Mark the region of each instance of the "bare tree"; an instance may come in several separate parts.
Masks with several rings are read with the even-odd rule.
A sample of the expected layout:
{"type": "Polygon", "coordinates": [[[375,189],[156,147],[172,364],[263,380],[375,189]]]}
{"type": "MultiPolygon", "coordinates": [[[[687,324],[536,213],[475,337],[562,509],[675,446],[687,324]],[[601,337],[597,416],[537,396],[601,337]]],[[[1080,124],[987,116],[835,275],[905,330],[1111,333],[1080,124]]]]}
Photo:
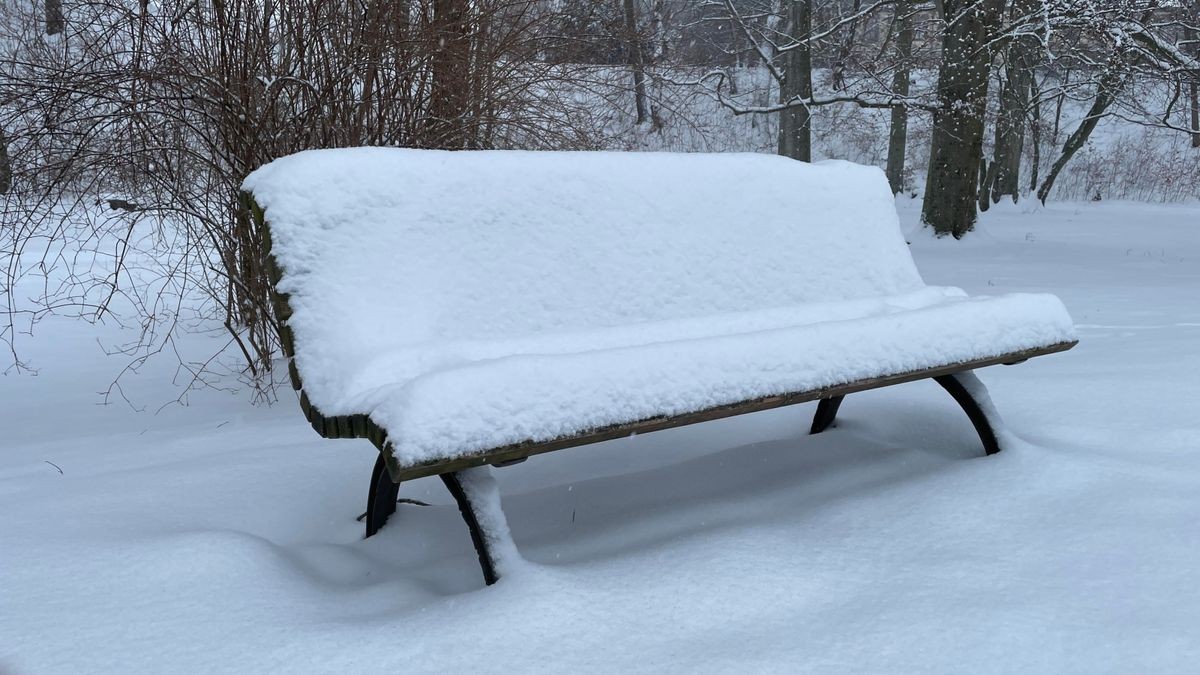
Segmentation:
{"type": "Polygon", "coordinates": [[[1190,91],[1190,124],[1192,131],[1192,138],[1191,142],[1193,148],[1200,148],[1200,84],[1194,81],[1189,85],[1190,91]]]}
{"type": "MultiPolygon", "coordinates": [[[[833,87],[838,90],[845,89],[846,85],[845,75],[848,68],[852,66],[850,62],[854,52],[858,26],[857,22],[850,25],[844,32],[831,67],[831,78],[833,87]]],[[[851,15],[857,15],[861,10],[861,0],[852,0],[852,5],[850,11],[851,15]]]]}
{"type": "Polygon", "coordinates": [[[949,235],[959,239],[974,228],[977,214],[975,205],[978,193],[979,168],[983,160],[983,137],[991,59],[990,44],[996,33],[1003,8],[1003,0],[946,0],[943,4],[943,51],[937,86],[938,104],[933,114],[932,142],[926,190],[921,219],[939,236],[949,235]]]}
{"type": "Polygon", "coordinates": [[[249,0],[137,2],[101,0],[73,5],[61,39],[45,40],[43,6],[31,3],[0,6],[0,125],[11,162],[0,152],[0,183],[11,183],[0,219],[0,244],[18,251],[30,244],[46,248],[67,281],[30,300],[32,309],[17,311],[10,291],[22,276],[44,274],[41,264],[23,267],[18,254],[0,279],[0,297],[9,303],[0,341],[12,341],[18,318],[32,322],[48,313],[74,312],[91,320],[110,316],[115,302],[137,315],[147,328],[130,353],[146,354],[167,349],[182,314],[201,314],[222,323],[250,378],[265,384],[277,341],[262,255],[263,240],[236,195],[247,173],[272,159],[309,148],[357,146],[592,148],[588,102],[563,93],[564,86],[585,87],[593,75],[587,68],[545,58],[556,37],[545,26],[553,19],[538,0],[373,0],[360,3],[305,3],[249,0]],[[120,252],[110,264],[94,264],[71,250],[94,251],[100,245],[120,252]],[[157,276],[127,266],[153,262],[157,276]],[[102,204],[120,206],[116,213],[95,209],[98,196],[102,204]]]}
{"type": "Polygon", "coordinates": [[[57,35],[63,32],[65,21],[62,6],[62,0],[45,0],[45,35],[57,35]]]}
{"type": "Polygon", "coordinates": [[[811,99],[813,93],[812,74],[812,52],[809,40],[812,34],[812,11],[811,0],[787,0],[787,14],[784,32],[790,40],[791,48],[782,54],[782,76],[780,84],[780,102],[785,104],[794,101],[801,101],[799,105],[790,106],[780,111],[779,142],[778,154],[802,161],[812,161],[811,124],[811,110],[803,102],[811,99]]]}
{"type": "Polygon", "coordinates": [[[1119,53],[1114,55],[1098,83],[1095,97],[1087,113],[1079,125],[1068,137],[1061,152],[1037,192],[1038,199],[1044,204],[1058,176],[1069,161],[1083,147],[1094,130],[1109,108],[1116,100],[1129,76],[1124,67],[1125,54],[1119,53]]]}
{"type": "Polygon", "coordinates": [[[470,62],[471,42],[468,24],[468,0],[434,0],[432,20],[428,32],[431,55],[429,82],[428,146],[454,149],[466,147],[468,134],[463,121],[466,117],[470,92],[470,62]]]}
{"type": "MultiPolygon", "coordinates": [[[[1190,96],[1190,127],[1192,132],[1191,143],[1193,148],[1200,148],[1200,75],[1196,75],[1189,84],[1190,96]]],[[[1184,29],[1184,36],[1186,47],[1190,47],[1191,56],[1195,59],[1200,59],[1200,0],[1192,2],[1190,21],[1191,25],[1184,29]]]]}
{"type": "MultiPolygon", "coordinates": [[[[1092,42],[1103,47],[1099,52],[1108,55],[1102,67],[1094,69],[1099,74],[1094,86],[1094,94],[1088,112],[1065,142],[1061,151],[1036,193],[1043,204],[1048,198],[1060,173],[1070,160],[1083,148],[1102,119],[1108,115],[1137,78],[1159,82],[1175,90],[1162,111],[1150,111],[1137,96],[1126,97],[1125,104],[1139,112],[1140,119],[1125,117],[1130,122],[1160,126],[1187,132],[1187,128],[1171,121],[1183,91],[1183,83],[1200,77],[1200,61],[1185,54],[1165,33],[1156,18],[1162,11],[1156,2],[1138,3],[1098,8],[1084,2],[1078,11],[1064,15],[1064,22],[1085,23],[1091,31],[1092,42]]],[[[1170,28],[1175,22],[1166,22],[1165,26],[1170,28]]],[[[1082,58],[1087,59],[1091,54],[1083,53],[1082,58]]],[[[1184,25],[1184,34],[1190,26],[1184,25]]]]}
{"type": "MultiPolygon", "coordinates": [[[[896,65],[892,79],[892,91],[897,97],[906,98],[910,92],[913,49],[913,6],[910,0],[897,0],[893,22],[893,30],[896,35],[896,65]]],[[[908,108],[902,104],[891,108],[889,139],[886,166],[886,173],[893,192],[898,193],[905,190],[905,171],[908,130],[908,108]]]]}
{"type": "MultiPolygon", "coordinates": [[[[1002,59],[1004,75],[999,97],[1000,104],[996,120],[992,179],[985,189],[990,189],[992,202],[997,202],[1006,195],[1015,202],[1019,199],[1020,189],[1019,177],[1032,90],[1039,43],[1037,35],[1022,31],[1010,37],[1002,59]]],[[[1041,0],[1012,0],[1009,10],[1011,24],[1029,26],[1042,15],[1041,0]]]]}
{"type": "Polygon", "coordinates": [[[627,60],[633,75],[637,124],[644,124],[649,118],[649,104],[647,95],[644,57],[639,27],[639,20],[635,0],[623,0],[623,11],[627,60]]]}
{"type": "Polygon", "coordinates": [[[2,128],[0,128],[0,195],[4,195],[8,193],[12,186],[12,167],[8,152],[8,141],[7,136],[2,128]]]}

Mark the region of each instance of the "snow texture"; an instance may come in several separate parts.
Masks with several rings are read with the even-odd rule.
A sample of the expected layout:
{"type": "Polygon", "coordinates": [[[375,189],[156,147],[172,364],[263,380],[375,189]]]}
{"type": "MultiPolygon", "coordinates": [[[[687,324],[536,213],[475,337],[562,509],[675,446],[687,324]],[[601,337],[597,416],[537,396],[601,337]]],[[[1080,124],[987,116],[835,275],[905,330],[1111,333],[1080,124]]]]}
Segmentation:
{"type": "Polygon", "coordinates": [[[926,287],[902,237],[887,181],[878,169],[836,161],[813,165],[765,155],[625,153],[448,152],[375,148],[305,152],[273,162],[245,180],[271,225],[274,253],[284,275],[279,290],[290,294],[298,364],[309,399],[326,415],[367,413],[388,432],[401,465],[444,458],[527,440],[545,440],[598,427],[990,356],[1075,339],[1071,321],[1060,301],[1045,294],[968,299],[960,289],[926,287]]]}

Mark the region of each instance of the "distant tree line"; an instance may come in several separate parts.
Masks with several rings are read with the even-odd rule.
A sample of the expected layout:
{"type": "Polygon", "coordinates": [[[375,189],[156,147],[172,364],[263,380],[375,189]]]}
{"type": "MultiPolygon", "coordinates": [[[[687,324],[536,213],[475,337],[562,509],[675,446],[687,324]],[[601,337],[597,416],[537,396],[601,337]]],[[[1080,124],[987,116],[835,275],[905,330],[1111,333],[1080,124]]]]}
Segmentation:
{"type": "MultiPolygon", "coordinates": [[[[1003,198],[1017,199],[1027,188],[1045,202],[1062,168],[1084,146],[1099,121],[1117,110],[1131,122],[1175,128],[1192,135],[1193,147],[1200,147],[1200,102],[1196,101],[1200,72],[1200,3],[1183,4],[1153,0],[942,0],[931,3],[908,0],[783,0],[750,6],[731,0],[718,0],[702,6],[720,5],[776,83],[777,104],[746,104],[750,97],[727,86],[733,80],[718,70],[699,80],[735,114],[780,114],[779,153],[805,161],[811,160],[811,116],[827,105],[851,105],[892,110],[887,170],[894,191],[903,191],[908,116],[913,110],[933,117],[933,138],[926,176],[922,220],[939,234],[961,237],[973,228],[978,211],[1003,198]],[[1042,116],[1054,108],[1056,129],[1065,98],[1091,97],[1089,113],[1064,141],[1047,175],[1038,177],[1036,161],[1026,184],[1020,177],[1023,149],[1029,144],[1035,154],[1050,150],[1037,135],[1042,116]],[[1134,86],[1151,83],[1170,93],[1162,100],[1144,98],[1134,86]],[[936,69],[936,85],[917,88],[913,75],[921,69],[936,69]],[[814,87],[814,69],[828,70],[825,86],[814,87]],[[992,157],[983,155],[989,126],[994,139],[992,157]],[[989,117],[989,91],[999,102],[994,117],[989,117]]],[[[729,57],[744,52],[739,44],[725,42],[729,57]]]]}

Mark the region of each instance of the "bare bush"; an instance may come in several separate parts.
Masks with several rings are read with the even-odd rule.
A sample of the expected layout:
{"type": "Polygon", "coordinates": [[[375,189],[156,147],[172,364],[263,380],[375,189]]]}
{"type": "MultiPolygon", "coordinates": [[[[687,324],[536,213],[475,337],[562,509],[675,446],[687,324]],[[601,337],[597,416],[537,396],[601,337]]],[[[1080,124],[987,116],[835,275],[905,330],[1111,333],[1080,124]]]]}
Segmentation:
{"type": "Polygon", "coordinates": [[[11,347],[15,334],[48,313],[68,311],[96,320],[111,315],[116,297],[140,316],[146,338],[129,351],[143,354],[163,349],[185,305],[222,322],[252,381],[265,382],[277,346],[257,232],[236,198],[246,174],[272,159],[306,149],[368,145],[450,148],[569,148],[598,146],[582,99],[563,94],[563,80],[584,88],[594,72],[544,58],[555,37],[541,28],[551,17],[532,0],[218,0],[211,2],[120,0],[68,2],[62,3],[64,21],[56,35],[47,36],[37,4],[12,4],[0,9],[5,54],[0,79],[0,127],[11,166],[11,183],[0,227],[13,251],[3,284],[8,320],[1,334],[11,347]],[[24,303],[12,294],[18,280],[31,275],[56,279],[38,298],[24,303]],[[84,264],[68,251],[118,251],[99,264],[84,264]],[[130,270],[133,260],[172,261],[156,268],[151,280],[130,270]],[[154,294],[175,298],[172,308],[154,294]]]}

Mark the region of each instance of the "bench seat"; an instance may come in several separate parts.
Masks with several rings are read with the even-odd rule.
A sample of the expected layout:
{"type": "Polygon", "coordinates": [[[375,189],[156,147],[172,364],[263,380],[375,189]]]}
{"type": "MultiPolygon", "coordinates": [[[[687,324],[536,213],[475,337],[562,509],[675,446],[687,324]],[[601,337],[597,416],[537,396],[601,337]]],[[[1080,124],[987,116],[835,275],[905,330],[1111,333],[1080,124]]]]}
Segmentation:
{"type": "Polygon", "coordinates": [[[658,416],[672,416],[774,395],[817,390],[851,382],[949,366],[1073,341],[1072,323],[1057,297],[1041,294],[1019,294],[971,299],[955,288],[930,288],[908,295],[849,302],[834,307],[806,306],[620,327],[589,333],[550,334],[495,342],[459,342],[385,352],[346,372],[347,407],[326,411],[335,414],[366,413],[388,433],[398,465],[412,467],[523,442],[539,442],[658,416]]]}

